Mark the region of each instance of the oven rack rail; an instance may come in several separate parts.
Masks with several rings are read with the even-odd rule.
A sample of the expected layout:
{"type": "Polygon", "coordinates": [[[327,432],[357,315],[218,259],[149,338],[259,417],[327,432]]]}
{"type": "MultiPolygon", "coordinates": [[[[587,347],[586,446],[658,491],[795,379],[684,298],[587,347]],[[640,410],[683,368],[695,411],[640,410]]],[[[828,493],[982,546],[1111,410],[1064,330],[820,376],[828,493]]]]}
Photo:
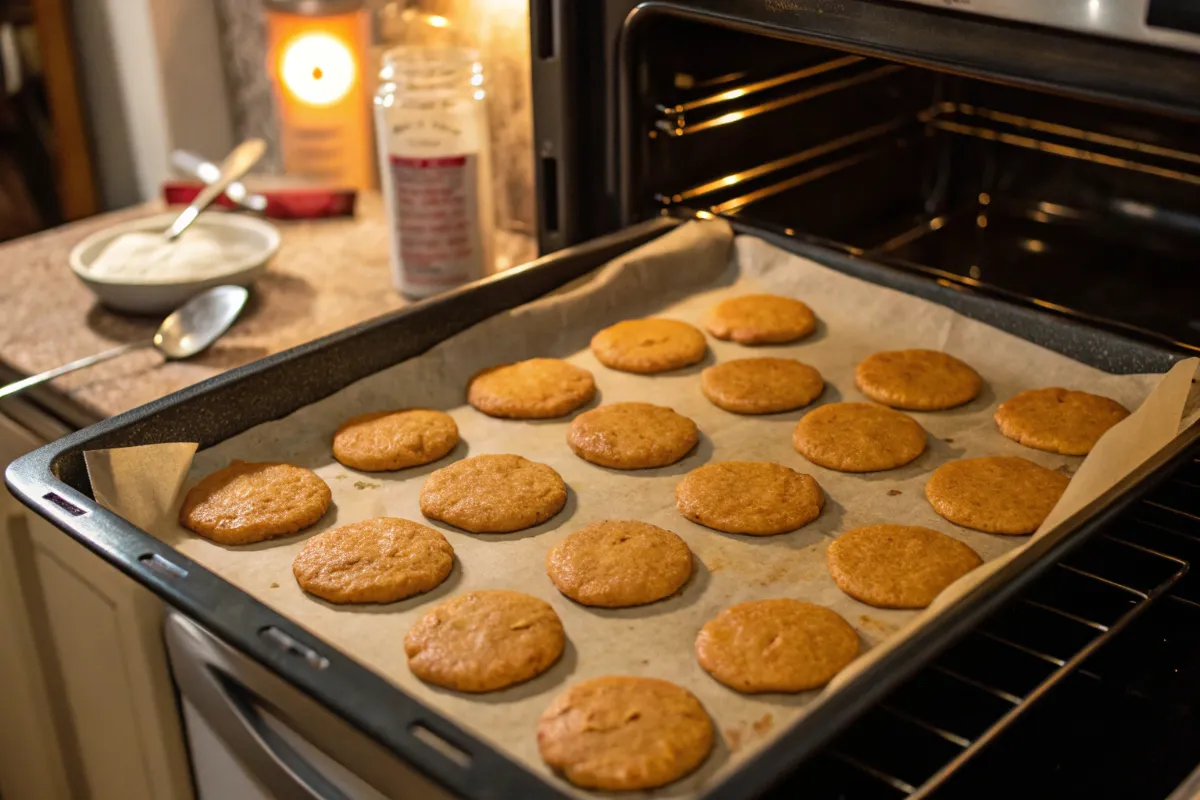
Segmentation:
{"type": "Polygon", "coordinates": [[[946,786],[949,780],[1008,731],[1070,676],[1103,682],[1091,668],[1095,656],[1119,637],[1150,609],[1164,603],[1178,604],[1200,624],[1200,588],[1182,589],[1193,561],[1200,557],[1200,462],[1199,458],[1041,578],[1028,591],[984,622],[809,760],[786,785],[810,788],[809,797],[870,798],[927,798],[946,786]]]}
{"type": "MultiPolygon", "coordinates": [[[[1200,154],[1074,128],[1051,122],[963,104],[942,103],[923,110],[912,116],[899,116],[807,148],[787,156],[718,177],[679,191],[656,193],[655,198],[664,208],[684,203],[719,214],[741,211],[758,201],[842,171],[850,167],[925,139],[931,130],[975,138],[1118,169],[1141,173],[1183,184],[1200,186],[1200,154]],[[730,190],[743,187],[750,190],[736,195],[730,190]]],[[[1143,217],[1155,214],[1154,209],[1132,205],[1112,210],[1143,217]]],[[[1200,228],[1200,217],[1183,220],[1162,220],[1195,230],[1200,228]]]]}
{"type": "Polygon", "coordinates": [[[689,136],[780,110],[811,100],[871,83],[903,71],[904,67],[894,64],[882,64],[855,56],[842,56],[769,78],[757,80],[670,106],[658,105],[652,136],[662,135],[672,138],[689,136]],[[750,104],[735,102],[750,99],[750,104]]]}

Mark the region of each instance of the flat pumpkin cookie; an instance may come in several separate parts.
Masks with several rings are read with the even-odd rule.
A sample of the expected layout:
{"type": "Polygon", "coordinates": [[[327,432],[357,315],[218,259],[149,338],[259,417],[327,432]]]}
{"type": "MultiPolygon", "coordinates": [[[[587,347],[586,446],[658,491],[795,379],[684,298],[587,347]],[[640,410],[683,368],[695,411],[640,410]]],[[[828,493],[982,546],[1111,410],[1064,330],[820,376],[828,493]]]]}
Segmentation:
{"type": "Polygon", "coordinates": [[[768,294],[753,294],[728,299],[721,302],[710,311],[707,322],[708,331],[719,339],[728,340],[747,345],[782,343],[795,341],[811,334],[815,327],[815,318],[810,308],[801,301],[786,297],[768,294]]]}
{"type": "Polygon", "coordinates": [[[230,465],[207,476],[187,492],[179,513],[179,521],[182,526],[215,542],[227,545],[245,545],[295,533],[314,524],[326,513],[333,495],[327,484],[311,470],[286,463],[233,461],[230,465]]]}
{"type": "Polygon", "coordinates": [[[1070,480],[1067,476],[1019,457],[982,457],[948,462],[935,470],[926,485],[926,496],[936,512],[949,521],[962,526],[991,533],[1020,535],[1035,532],[1059,500],[1070,480]]]}
{"type": "Polygon", "coordinates": [[[672,782],[695,770],[708,757],[714,742],[713,725],[699,700],[687,690],[666,681],[652,678],[607,676],[578,683],[559,695],[541,716],[537,728],[538,747],[545,763],[580,788],[616,791],[655,788],[672,782]]]}
{"type": "Polygon", "coordinates": [[[403,642],[410,669],[420,680],[455,690],[474,693],[494,691],[531,679],[548,669],[558,660],[564,650],[565,636],[561,620],[548,603],[526,594],[504,590],[489,590],[468,593],[434,607],[408,631],[403,642]]]}
{"type": "Polygon", "coordinates": [[[311,537],[293,562],[293,574],[303,590],[334,603],[390,603],[434,589],[450,574],[453,564],[453,549],[441,533],[429,527],[408,520],[387,517],[370,519],[338,527],[311,537]]]}
{"type": "Polygon", "coordinates": [[[862,602],[881,608],[925,608],[946,587],[981,564],[982,560],[971,547],[947,535],[926,527],[883,524],[856,528],[839,535],[827,550],[827,565],[836,585],[845,593],[862,602]]]}
{"type": "Polygon", "coordinates": [[[549,466],[532,462],[518,455],[483,455],[462,460],[431,473],[421,489],[420,505],[423,515],[474,533],[507,533],[531,527],[555,516],[566,504],[566,486],[559,474],[549,466]]]}
{"type": "Polygon", "coordinates": [[[882,406],[866,403],[832,403],[813,410],[800,419],[794,431],[793,442],[795,449],[812,463],[835,470],[858,473],[892,469],[911,462],[924,452],[926,445],[926,431],[911,417],[882,406]]]}
{"type": "Polygon", "coordinates": [[[1128,416],[1130,412],[1111,398],[1060,388],[1046,388],[1023,392],[1002,403],[995,412],[994,419],[1003,435],[1031,448],[1068,455],[1086,455],[1105,432],[1128,416]]]}
{"type": "Polygon", "coordinates": [[[825,383],[817,369],[793,359],[767,358],[737,359],[706,368],[701,372],[701,389],[707,399],[724,410],[742,414],[766,414],[786,411],[808,405],[821,395],[825,383]]]}
{"type": "Polygon", "coordinates": [[[875,353],[858,364],[855,373],[856,386],[870,399],[890,407],[912,410],[928,411],[947,409],[962,405],[977,397],[982,387],[982,380],[976,371],[960,360],[943,352],[931,350],[911,349],[875,353]]]}
{"type": "Polygon", "coordinates": [[[785,598],[746,602],[727,608],[703,626],[695,642],[696,655],[701,666],[717,680],[735,690],[746,693],[782,692],[793,693],[822,687],[860,654],[858,634],[840,615],[825,607],[785,598]]]}
{"type": "Polygon", "coordinates": [[[595,383],[591,372],[559,359],[535,358],[524,361],[491,367],[480,372],[471,381],[468,387],[468,402],[479,411],[494,417],[517,419],[543,419],[563,416],[588,403],[595,396],[595,383]]]}
{"type": "Polygon", "coordinates": [[[604,405],[579,415],[571,423],[567,436],[567,442],[575,454],[586,461],[614,469],[641,469],[667,466],[683,458],[698,443],[698,429],[693,421],[668,408],[647,403],[631,402],[604,405]]]}
{"type": "Polygon", "coordinates": [[[592,338],[590,346],[597,359],[610,368],[633,373],[650,374],[678,369],[698,362],[704,358],[708,348],[703,334],[691,324],[675,320],[655,318],[622,321],[600,331],[592,338]]]}
{"type": "Polygon", "coordinates": [[[458,429],[452,417],[441,411],[425,409],[408,409],[368,413],[352,418],[341,425],[335,434],[332,449],[335,458],[345,466],[362,471],[392,471],[431,463],[450,453],[459,441],[458,429]]]}
{"type": "Polygon", "coordinates": [[[742,462],[730,461],[706,465],[689,472],[676,487],[675,493],[678,509],[684,517],[701,525],[728,533],[759,535],[774,535],[794,530],[816,519],[824,506],[824,492],[813,477],[771,462],[742,462]]]}
{"type": "Polygon", "coordinates": [[[546,573],[561,593],[584,605],[603,607],[626,607],[651,603],[674,594],[690,577],[693,567],[691,551],[680,537],[672,532],[643,522],[606,520],[590,525],[568,536],[548,552],[546,559],[546,573]]]}

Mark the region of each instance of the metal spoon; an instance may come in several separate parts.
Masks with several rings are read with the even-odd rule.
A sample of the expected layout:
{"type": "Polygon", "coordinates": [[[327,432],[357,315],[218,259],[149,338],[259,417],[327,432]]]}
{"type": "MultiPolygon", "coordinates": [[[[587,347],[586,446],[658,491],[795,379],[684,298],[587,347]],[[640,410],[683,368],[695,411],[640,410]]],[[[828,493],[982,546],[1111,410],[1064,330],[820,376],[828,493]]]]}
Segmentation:
{"type": "Polygon", "coordinates": [[[255,165],[265,152],[266,144],[262,139],[252,138],[238,145],[220,164],[220,173],[214,181],[206,185],[190,204],[164,233],[166,240],[172,241],[179,237],[198,217],[202,212],[222,195],[228,186],[238,180],[255,165]]]}
{"type": "Polygon", "coordinates": [[[245,287],[226,285],[212,288],[193,297],[164,320],[152,339],[130,343],[80,359],[0,388],[0,400],[67,373],[146,347],[154,347],[169,361],[189,358],[203,351],[225,333],[239,315],[247,301],[249,294],[245,287]]]}

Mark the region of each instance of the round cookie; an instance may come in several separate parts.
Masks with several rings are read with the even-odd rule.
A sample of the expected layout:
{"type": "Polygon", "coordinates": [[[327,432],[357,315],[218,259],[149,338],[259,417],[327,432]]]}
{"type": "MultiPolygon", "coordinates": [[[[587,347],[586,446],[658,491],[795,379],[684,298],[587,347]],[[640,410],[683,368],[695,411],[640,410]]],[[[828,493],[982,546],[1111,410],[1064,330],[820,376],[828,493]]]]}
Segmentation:
{"type": "Polygon", "coordinates": [[[219,544],[230,545],[250,544],[297,532],[314,524],[326,513],[333,496],[327,484],[311,470],[285,463],[235,461],[226,467],[208,475],[187,492],[179,512],[179,521],[182,526],[219,544]]]}
{"type": "Polygon", "coordinates": [[[692,574],[692,554],[684,541],[674,533],[650,524],[634,521],[606,520],[594,523],[568,536],[546,554],[546,573],[561,593],[584,605],[603,607],[626,607],[651,603],[674,594],[692,574]]]}
{"type": "Polygon", "coordinates": [[[939,515],[958,525],[991,533],[1019,535],[1036,531],[1064,492],[1070,480],[1067,476],[1019,457],[984,457],[947,462],[935,470],[926,485],[926,497],[939,515]]]}
{"type": "Polygon", "coordinates": [[[1059,388],[1046,388],[1023,392],[1002,403],[995,412],[994,419],[1003,435],[1031,448],[1068,455],[1086,455],[1105,432],[1128,416],[1130,412],[1117,402],[1107,397],[1059,388]]]}
{"type": "Polygon", "coordinates": [[[715,405],[727,411],[743,414],[766,414],[786,411],[805,406],[814,401],[824,390],[824,381],[816,369],[793,359],[777,358],[748,358],[729,361],[704,369],[701,374],[701,389],[706,398],[715,405]]]}
{"type": "Polygon", "coordinates": [[[539,750],[545,763],[579,788],[613,791],[649,789],[671,783],[696,769],[708,756],[715,740],[712,724],[700,701],[685,689],[667,681],[641,677],[607,676],[580,682],[559,695],[538,720],[537,737],[539,750]]]}
{"type": "Polygon", "coordinates": [[[982,388],[982,380],[976,371],[964,362],[943,352],[923,349],[877,352],[858,364],[855,371],[855,384],[868,398],[890,407],[912,410],[927,411],[947,409],[962,405],[976,398],[982,388]]]}
{"type": "Polygon", "coordinates": [[[468,593],[434,607],[408,631],[403,642],[410,669],[421,680],[454,690],[476,693],[493,691],[526,681],[544,672],[558,660],[564,649],[565,637],[562,622],[549,604],[537,598],[516,591],[488,590],[468,593]]]}
{"type": "Polygon", "coordinates": [[[678,461],[694,448],[698,441],[698,429],[693,421],[668,408],[647,403],[630,402],[604,405],[581,414],[572,421],[567,436],[567,442],[574,453],[582,459],[601,466],[624,470],[663,467],[678,461]]]}
{"type": "Polygon", "coordinates": [[[677,484],[675,493],[678,510],[687,519],[710,528],[728,533],[759,535],[774,535],[794,530],[816,519],[824,506],[824,492],[814,478],[775,463],[730,461],[704,465],[690,472],[677,484]]]}
{"type": "Polygon", "coordinates": [[[707,321],[707,329],[718,339],[729,340],[746,345],[782,343],[794,341],[809,335],[815,329],[815,318],[810,308],[802,302],[791,298],[768,294],[753,294],[723,300],[710,311],[707,321]]]}
{"type": "Polygon", "coordinates": [[[508,533],[531,527],[549,519],[561,511],[566,502],[566,486],[559,474],[548,465],[532,462],[518,455],[479,455],[459,461],[430,474],[420,492],[420,508],[424,515],[473,533],[508,533]]]}
{"type": "Polygon", "coordinates": [[[452,417],[441,411],[425,409],[407,409],[367,413],[350,419],[340,426],[334,436],[332,448],[334,457],[345,466],[362,471],[391,471],[422,465],[438,460],[452,451],[459,441],[458,429],[452,417]]]}
{"type": "Polygon", "coordinates": [[[590,345],[592,351],[600,362],[610,368],[633,373],[648,374],[674,370],[700,362],[707,351],[707,345],[702,333],[690,324],[670,319],[649,318],[623,321],[602,330],[593,336],[590,345]]]}
{"type": "Polygon", "coordinates": [[[334,603],[391,603],[434,589],[450,574],[454,561],[453,549],[441,533],[424,525],[398,518],[380,517],[338,527],[310,537],[292,564],[293,574],[303,590],[334,603]]]}
{"type": "Polygon", "coordinates": [[[703,626],[695,642],[696,655],[701,666],[721,683],[743,693],[786,692],[793,693],[822,687],[859,655],[860,647],[856,630],[839,615],[828,608],[787,598],[746,602],[727,608],[703,626]]]}
{"type": "Polygon", "coordinates": [[[837,587],[855,599],[879,608],[926,608],[945,587],[981,564],[982,560],[972,548],[947,535],[925,527],[883,524],[855,528],[840,535],[827,549],[827,565],[837,587]]]}
{"type": "Polygon", "coordinates": [[[563,416],[588,403],[595,396],[595,383],[591,372],[559,359],[535,358],[524,361],[491,367],[475,375],[468,386],[468,402],[479,411],[494,417],[517,419],[543,419],[563,416]]]}
{"type": "Polygon", "coordinates": [[[911,417],[885,407],[868,403],[832,403],[813,410],[800,419],[793,433],[793,443],[796,450],[812,463],[835,470],[858,473],[892,469],[911,462],[924,452],[926,445],[926,431],[911,417]]]}

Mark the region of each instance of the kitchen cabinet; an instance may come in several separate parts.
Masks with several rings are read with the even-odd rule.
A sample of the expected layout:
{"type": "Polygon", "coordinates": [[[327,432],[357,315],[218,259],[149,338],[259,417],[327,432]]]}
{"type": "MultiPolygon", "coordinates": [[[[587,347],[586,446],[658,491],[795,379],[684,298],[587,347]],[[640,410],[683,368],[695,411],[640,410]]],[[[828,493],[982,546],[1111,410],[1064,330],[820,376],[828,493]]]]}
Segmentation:
{"type": "MultiPolygon", "coordinates": [[[[0,490],[0,642],[0,687],[0,794],[5,800],[77,798],[104,800],[182,800],[193,796],[178,706],[168,668],[162,632],[164,606],[154,595],[24,508],[5,490],[0,490]]],[[[0,415],[0,468],[46,441],[68,432],[61,424],[23,403],[15,414],[0,415]]]]}

